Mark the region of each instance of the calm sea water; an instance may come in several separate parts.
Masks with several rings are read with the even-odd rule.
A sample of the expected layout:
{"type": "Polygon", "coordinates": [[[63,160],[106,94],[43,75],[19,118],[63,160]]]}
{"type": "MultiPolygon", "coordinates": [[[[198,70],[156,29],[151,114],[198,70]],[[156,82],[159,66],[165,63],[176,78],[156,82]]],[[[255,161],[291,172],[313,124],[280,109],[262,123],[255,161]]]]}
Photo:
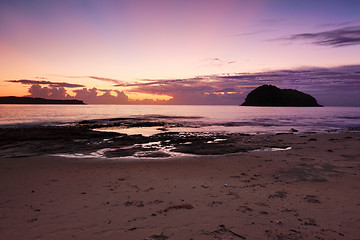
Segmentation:
{"type": "MultiPolygon", "coordinates": [[[[89,105],[0,105],[0,127],[12,127],[34,125],[45,125],[64,124],[78,122],[84,120],[100,119],[123,118],[144,118],[158,116],[160,120],[168,119],[166,121],[187,123],[183,127],[170,130],[185,131],[197,131],[214,132],[219,131],[249,133],[262,133],[287,132],[292,128],[299,130],[299,132],[315,132],[338,131],[346,130],[350,127],[359,129],[360,125],[360,108],[352,107],[325,107],[321,108],[277,107],[254,107],[234,106],[172,105],[89,105]]],[[[156,131],[155,129],[147,128],[137,128],[131,130],[127,129],[128,133],[141,133],[145,131],[156,131]]]]}

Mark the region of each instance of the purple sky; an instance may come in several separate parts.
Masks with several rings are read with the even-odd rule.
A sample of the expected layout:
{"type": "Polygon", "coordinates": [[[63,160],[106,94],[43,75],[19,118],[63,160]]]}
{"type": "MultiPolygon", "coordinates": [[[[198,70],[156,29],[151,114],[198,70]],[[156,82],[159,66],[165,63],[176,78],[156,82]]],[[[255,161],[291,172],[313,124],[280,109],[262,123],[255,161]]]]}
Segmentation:
{"type": "Polygon", "coordinates": [[[0,96],[23,95],[51,98],[78,98],[90,103],[107,103],[127,104],[131,103],[192,104],[241,104],[249,91],[262,84],[274,84],[282,88],[292,88],[314,95],[322,105],[360,106],[360,1],[344,0],[291,0],[256,0],[252,1],[232,0],[155,1],[125,0],[121,1],[65,0],[59,1],[31,0],[2,0],[0,6],[0,96]]]}

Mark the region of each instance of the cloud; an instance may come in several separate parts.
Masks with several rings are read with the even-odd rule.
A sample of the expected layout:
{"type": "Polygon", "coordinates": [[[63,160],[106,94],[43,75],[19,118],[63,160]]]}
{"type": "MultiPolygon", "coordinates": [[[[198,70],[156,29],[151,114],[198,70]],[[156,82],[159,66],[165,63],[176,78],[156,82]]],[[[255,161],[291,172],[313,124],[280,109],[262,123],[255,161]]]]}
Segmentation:
{"type": "MultiPolygon", "coordinates": [[[[62,82],[54,82],[42,80],[34,80],[22,79],[20,80],[9,80],[6,82],[18,83],[26,85],[31,85],[28,90],[29,94],[26,96],[33,97],[43,98],[50,99],[76,99],[81,100],[89,104],[161,104],[159,103],[167,104],[167,101],[162,101],[149,99],[139,100],[133,100],[129,99],[125,92],[117,90],[111,89],[85,88],[84,85],[77,84],[73,84],[62,82]],[[82,89],[71,90],[76,96],[71,96],[68,92],[66,88],[79,88],[82,87],[82,89]],[[41,86],[46,85],[48,86],[41,86]]],[[[98,79],[104,79],[103,77],[98,79]]]]}
{"type": "Polygon", "coordinates": [[[262,19],[261,21],[262,23],[271,24],[282,23],[288,20],[286,19],[288,18],[269,18],[267,19],[262,19]]]}
{"type": "Polygon", "coordinates": [[[74,98],[83,100],[85,102],[91,104],[125,104],[129,103],[129,101],[128,97],[124,92],[116,90],[100,90],[96,88],[89,89],[85,88],[78,90],[73,90],[76,94],[74,98]],[[112,92],[116,93],[116,97],[110,93],[112,92]]]}
{"type": "Polygon", "coordinates": [[[329,27],[342,27],[351,25],[357,22],[353,21],[343,21],[345,22],[333,23],[326,23],[318,24],[316,27],[324,28],[329,27]]]}
{"type": "Polygon", "coordinates": [[[143,104],[170,104],[170,102],[164,101],[155,101],[151,99],[137,100],[130,100],[126,94],[122,91],[117,90],[90,88],[92,89],[85,88],[74,90],[75,96],[72,96],[68,94],[66,89],[62,87],[43,87],[38,84],[34,84],[29,89],[29,97],[36,97],[50,99],[76,99],[81,100],[88,104],[143,104]]]}
{"type": "Polygon", "coordinates": [[[77,99],[82,100],[86,103],[91,104],[127,104],[129,100],[127,95],[124,92],[116,90],[107,90],[109,89],[102,90],[95,88],[90,89],[86,88],[74,90],[75,96],[70,96],[67,91],[64,87],[43,87],[37,84],[30,86],[28,92],[30,97],[37,97],[51,99],[77,99]]]}
{"type": "Polygon", "coordinates": [[[32,85],[28,90],[30,94],[29,96],[34,97],[44,98],[51,99],[65,99],[69,97],[64,87],[41,87],[40,85],[36,84],[37,85],[32,85]]]}
{"type": "Polygon", "coordinates": [[[320,104],[327,106],[360,106],[360,65],[349,65],[330,68],[310,68],[286,69],[282,70],[254,73],[244,73],[222,74],[206,75],[189,78],[167,79],[143,79],[133,83],[122,83],[117,85],[127,87],[126,92],[110,89],[85,88],[72,90],[75,96],[70,96],[65,87],[60,83],[50,83],[46,81],[22,80],[12,80],[17,83],[28,84],[34,83],[29,89],[30,96],[57,99],[78,99],[90,104],[228,104],[237,105],[242,103],[250,91],[263,84],[272,84],[282,88],[296,89],[314,96],[320,104]],[[173,97],[168,101],[138,100],[130,100],[125,92],[165,95],[173,97]],[[49,86],[40,86],[45,83],[49,86]]]}
{"type": "Polygon", "coordinates": [[[175,104],[241,104],[249,92],[260,85],[267,84],[273,84],[283,88],[296,89],[312,95],[317,98],[320,103],[324,105],[340,105],[359,106],[360,102],[360,65],[352,65],[333,68],[306,68],[291,70],[284,70],[255,73],[244,73],[213,75],[200,76],[195,78],[175,79],[155,79],[151,80],[145,79],[137,83],[130,84],[132,88],[128,91],[140,93],[161,94],[172,96],[170,103],[175,104]]]}
{"type": "Polygon", "coordinates": [[[216,57],[217,58],[207,58],[200,61],[206,66],[216,66],[218,67],[231,64],[236,63],[236,61],[234,60],[227,60],[216,57]]]}
{"type": "Polygon", "coordinates": [[[27,85],[32,85],[36,84],[41,85],[48,85],[52,87],[58,87],[75,88],[84,87],[84,85],[76,84],[72,84],[64,82],[54,82],[41,80],[34,80],[23,79],[19,80],[9,80],[6,82],[19,83],[27,85]]]}
{"type": "Polygon", "coordinates": [[[102,81],[110,82],[118,84],[122,84],[124,81],[116,79],[108,78],[104,77],[92,76],[66,76],[64,77],[71,78],[88,78],[97,80],[102,81]]]}
{"type": "Polygon", "coordinates": [[[314,44],[322,46],[326,46],[339,47],[355,45],[360,44],[360,26],[353,26],[351,27],[345,27],[329,31],[325,31],[316,33],[305,33],[292,35],[288,37],[277,39],[278,40],[287,40],[291,41],[302,40],[310,40],[314,44]]]}
{"type": "Polygon", "coordinates": [[[115,83],[122,83],[123,81],[115,79],[107,78],[103,77],[89,76],[87,77],[97,80],[110,82],[115,83]]]}
{"type": "Polygon", "coordinates": [[[118,84],[114,86],[119,87],[135,87],[142,86],[157,85],[164,86],[170,83],[173,83],[180,82],[184,84],[188,83],[192,83],[193,80],[199,80],[202,78],[200,77],[194,77],[196,78],[178,79],[143,79],[139,82],[131,83],[130,84],[128,83],[118,84]]]}
{"type": "Polygon", "coordinates": [[[242,98],[242,94],[238,89],[236,83],[221,79],[217,76],[203,76],[199,77],[182,79],[163,79],[148,81],[150,80],[143,80],[144,82],[136,83],[132,84],[132,89],[127,91],[142,93],[166,95],[174,97],[168,103],[177,104],[239,104],[242,98]]]}

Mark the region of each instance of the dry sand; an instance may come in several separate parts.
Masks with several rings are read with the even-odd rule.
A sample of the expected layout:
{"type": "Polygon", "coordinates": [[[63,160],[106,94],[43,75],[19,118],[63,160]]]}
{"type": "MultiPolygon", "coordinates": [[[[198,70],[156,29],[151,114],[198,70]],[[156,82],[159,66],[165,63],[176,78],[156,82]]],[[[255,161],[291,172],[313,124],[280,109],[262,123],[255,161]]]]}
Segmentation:
{"type": "Polygon", "coordinates": [[[56,157],[49,155],[12,158],[0,157],[0,239],[180,239],[360,239],[360,181],[359,177],[360,155],[360,134],[356,133],[306,135],[284,135],[272,136],[272,141],[282,142],[291,146],[292,150],[271,152],[266,151],[235,153],[217,156],[206,156],[136,161],[93,159],[71,159],[56,157]]]}

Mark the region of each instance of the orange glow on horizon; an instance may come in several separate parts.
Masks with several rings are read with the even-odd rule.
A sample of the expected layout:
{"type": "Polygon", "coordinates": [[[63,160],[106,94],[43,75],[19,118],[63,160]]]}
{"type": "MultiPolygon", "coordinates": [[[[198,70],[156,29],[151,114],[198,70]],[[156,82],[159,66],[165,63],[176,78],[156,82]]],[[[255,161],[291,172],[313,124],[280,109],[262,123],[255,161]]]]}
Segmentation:
{"type": "Polygon", "coordinates": [[[126,92],[125,93],[129,98],[131,100],[151,100],[156,101],[160,100],[165,101],[171,100],[173,98],[172,96],[164,95],[151,94],[143,93],[138,93],[130,92],[132,93],[126,92]]]}
{"type": "Polygon", "coordinates": [[[210,93],[208,92],[203,93],[206,95],[212,95],[210,94],[217,95],[232,95],[239,94],[243,94],[243,92],[212,92],[210,93]]]}
{"type": "Polygon", "coordinates": [[[23,86],[19,84],[13,84],[13,85],[2,83],[0,81],[0,96],[4,97],[7,96],[15,96],[19,97],[24,96],[29,94],[28,92],[28,88],[27,86],[23,86]]]}

